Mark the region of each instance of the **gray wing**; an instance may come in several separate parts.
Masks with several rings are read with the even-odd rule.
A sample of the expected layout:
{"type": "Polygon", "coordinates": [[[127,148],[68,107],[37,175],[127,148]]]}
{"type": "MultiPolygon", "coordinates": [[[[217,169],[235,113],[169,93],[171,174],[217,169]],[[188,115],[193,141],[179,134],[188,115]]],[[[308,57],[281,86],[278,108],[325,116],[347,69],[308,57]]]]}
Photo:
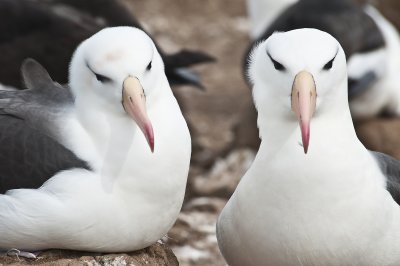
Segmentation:
{"type": "Polygon", "coordinates": [[[11,189],[28,188],[39,188],[42,184],[61,170],[67,170],[73,168],[82,168],[89,169],[88,165],[77,157],[70,151],[54,140],[37,130],[29,126],[25,121],[12,116],[0,115],[0,195],[11,189]]]}
{"type": "Polygon", "coordinates": [[[358,79],[352,78],[349,75],[348,82],[348,96],[349,100],[356,98],[359,95],[371,88],[378,80],[378,76],[375,72],[371,70],[366,73],[359,78],[358,79]]]}
{"type": "Polygon", "coordinates": [[[396,203],[400,205],[400,161],[390,156],[383,153],[371,151],[371,152],[377,161],[378,164],[381,170],[386,177],[387,179],[387,190],[389,191],[396,203]]]}
{"type": "Polygon", "coordinates": [[[52,80],[48,73],[39,63],[32,59],[26,59],[21,68],[24,81],[27,89],[21,90],[0,90],[0,114],[11,116],[25,121],[25,123],[45,134],[52,137],[57,140],[57,133],[53,130],[57,128],[55,122],[64,112],[68,111],[68,108],[73,105],[73,98],[69,89],[60,85],[52,80]]]}
{"type": "Polygon", "coordinates": [[[73,103],[73,99],[69,90],[52,81],[45,70],[36,62],[28,59],[23,66],[23,73],[28,89],[22,90],[0,90],[0,194],[8,190],[20,188],[37,188],[59,171],[74,168],[82,168],[89,169],[88,164],[58,142],[53,130],[57,116],[73,103]]]}

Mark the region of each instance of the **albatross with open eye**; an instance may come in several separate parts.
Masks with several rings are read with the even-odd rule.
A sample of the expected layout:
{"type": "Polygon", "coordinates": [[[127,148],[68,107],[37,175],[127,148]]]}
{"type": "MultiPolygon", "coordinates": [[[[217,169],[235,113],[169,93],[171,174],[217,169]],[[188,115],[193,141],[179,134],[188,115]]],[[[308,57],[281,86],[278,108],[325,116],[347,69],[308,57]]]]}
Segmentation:
{"type": "Polygon", "coordinates": [[[217,224],[217,235],[219,247],[230,266],[254,265],[400,265],[400,192],[400,161],[383,154],[369,151],[358,140],[351,117],[347,94],[347,67],[344,52],[337,40],[327,33],[314,29],[299,29],[291,31],[276,33],[260,44],[253,52],[250,63],[250,76],[253,82],[253,97],[258,113],[258,125],[260,130],[261,144],[253,164],[245,174],[220,215],[217,224]],[[277,69],[267,54],[286,68],[284,72],[277,69]]]}

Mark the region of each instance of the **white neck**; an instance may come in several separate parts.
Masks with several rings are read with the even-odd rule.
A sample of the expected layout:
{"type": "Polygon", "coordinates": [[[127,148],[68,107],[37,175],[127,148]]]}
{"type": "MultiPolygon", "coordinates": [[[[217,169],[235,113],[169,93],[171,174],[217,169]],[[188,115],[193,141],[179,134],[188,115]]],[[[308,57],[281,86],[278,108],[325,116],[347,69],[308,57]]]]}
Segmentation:
{"type": "MultiPolygon", "coordinates": [[[[318,107],[311,121],[310,128],[310,145],[309,152],[306,156],[316,153],[320,143],[324,149],[328,145],[335,145],[335,142],[342,142],[344,139],[352,143],[358,142],[352,121],[347,100],[347,91],[342,89],[333,89],[334,95],[326,95],[320,104],[317,102],[318,107]]],[[[289,142],[293,144],[294,148],[300,151],[303,150],[299,143],[301,143],[301,134],[298,121],[292,111],[272,97],[267,97],[259,107],[258,123],[260,130],[260,136],[262,141],[260,151],[270,156],[275,156],[276,153],[289,142]]],[[[347,84],[340,84],[339,87],[343,88],[347,84]]]]}
{"type": "MultiPolygon", "coordinates": [[[[147,113],[152,122],[155,136],[155,153],[151,152],[144,135],[134,121],[120,108],[112,107],[94,95],[80,94],[76,99],[71,121],[68,125],[67,134],[64,138],[71,141],[65,145],[81,158],[89,162],[94,171],[105,177],[107,188],[110,181],[113,185],[116,180],[128,179],[135,180],[130,177],[136,174],[140,176],[141,168],[148,167],[164,171],[163,167],[155,167],[156,165],[169,160],[159,160],[162,156],[174,158],[176,152],[171,147],[182,138],[186,146],[181,148],[189,150],[176,157],[189,157],[190,149],[190,138],[187,127],[176,101],[169,87],[167,79],[158,80],[157,95],[147,95],[147,113]]],[[[187,162],[183,160],[183,170],[186,166],[187,162]]],[[[153,175],[162,178],[162,173],[153,175]]],[[[155,182],[149,177],[147,182],[155,182]]],[[[176,151],[180,151],[179,147],[176,151]]]]}
{"type": "MultiPolygon", "coordinates": [[[[114,106],[103,99],[89,90],[81,89],[82,93],[76,96],[75,105],[75,110],[76,116],[83,128],[92,139],[94,145],[98,154],[104,154],[109,151],[110,141],[119,141],[124,139],[124,142],[117,146],[120,152],[129,147],[129,140],[138,137],[142,140],[142,133],[136,123],[123,111],[122,104],[119,106],[114,106]]],[[[146,102],[147,112],[155,116],[163,115],[164,111],[159,108],[155,108],[161,100],[165,100],[170,101],[174,100],[166,78],[158,80],[156,85],[159,89],[154,95],[148,96],[146,102]]]]}

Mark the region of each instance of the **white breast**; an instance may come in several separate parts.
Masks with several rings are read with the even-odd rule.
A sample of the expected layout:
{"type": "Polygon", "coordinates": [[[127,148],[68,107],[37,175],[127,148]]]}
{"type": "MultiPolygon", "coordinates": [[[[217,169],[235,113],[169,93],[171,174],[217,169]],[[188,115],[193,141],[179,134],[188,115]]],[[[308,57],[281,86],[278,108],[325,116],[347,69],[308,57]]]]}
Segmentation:
{"type": "Polygon", "coordinates": [[[392,265],[393,259],[398,265],[400,256],[392,254],[400,247],[400,215],[399,208],[385,188],[385,180],[374,160],[358,141],[346,143],[345,138],[339,134],[329,141],[318,136],[328,136],[319,132],[318,121],[314,120],[312,143],[308,154],[304,155],[302,148],[298,145],[300,133],[297,129],[280,150],[271,157],[262,151],[270,148],[263,144],[252,167],[242,179],[234,194],[220,216],[218,224],[218,238],[221,250],[230,265],[392,265]]]}

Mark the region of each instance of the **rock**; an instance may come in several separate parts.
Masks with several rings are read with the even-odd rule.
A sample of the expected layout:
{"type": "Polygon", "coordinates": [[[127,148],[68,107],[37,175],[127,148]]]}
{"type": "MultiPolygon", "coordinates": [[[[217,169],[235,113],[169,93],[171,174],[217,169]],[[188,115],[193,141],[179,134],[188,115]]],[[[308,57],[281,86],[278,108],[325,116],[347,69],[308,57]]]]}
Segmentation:
{"type": "Polygon", "coordinates": [[[139,266],[178,266],[179,264],[174,254],[167,245],[160,243],[155,244],[142,250],[133,252],[117,254],[101,254],[84,252],[60,250],[52,250],[41,253],[36,260],[30,260],[22,258],[11,257],[4,255],[0,255],[0,266],[7,265],[17,266],[24,265],[39,265],[44,266],[48,265],[65,266],[126,266],[130,265],[139,266]]]}
{"type": "Polygon", "coordinates": [[[202,197],[191,200],[187,203],[180,214],[176,223],[169,233],[169,237],[168,242],[179,260],[181,266],[192,266],[196,265],[207,266],[225,266],[226,264],[218,248],[216,236],[216,222],[219,214],[226,203],[227,199],[202,197]]]}
{"type": "Polygon", "coordinates": [[[192,180],[190,180],[192,190],[196,195],[229,198],[235,189],[241,178],[250,166],[253,161],[255,156],[255,152],[249,149],[238,149],[233,151],[225,158],[216,160],[210,171],[204,175],[195,176],[192,180]]]}

